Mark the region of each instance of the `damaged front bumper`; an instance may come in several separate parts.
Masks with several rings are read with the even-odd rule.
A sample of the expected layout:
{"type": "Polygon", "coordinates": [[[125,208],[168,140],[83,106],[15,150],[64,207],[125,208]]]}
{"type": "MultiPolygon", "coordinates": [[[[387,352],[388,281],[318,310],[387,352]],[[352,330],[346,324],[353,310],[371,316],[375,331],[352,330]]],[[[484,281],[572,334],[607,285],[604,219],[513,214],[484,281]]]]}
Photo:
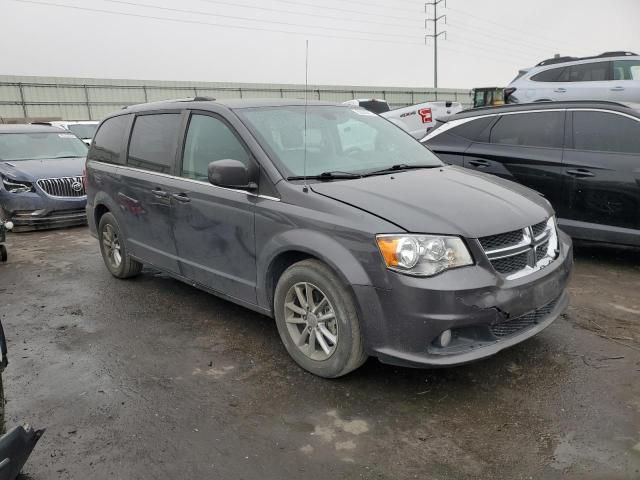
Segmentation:
{"type": "Polygon", "coordinates": [[[354,286],[361,314],[367,351],[385,363],[407,366],[449,366],[467,363],[487,357],[536,335],[561,315],[568,305],[568,295],[566,288],[573,266],[571,238],[559,231],[560,249],[558,257],[547,267],[515,280],[508,280],[495,273],[488,262],[480,261],[472,267],[456,269],[431,278],[417,278],[390,272],[391,289],[383,289],[367,286],[354,286]],[[446,347],[440,346],[439,337],[446,329],[452,332],[452,340],[446,347]]]}
{"type": "Polygon", "coordinates": [[[7,192],[0,192],[0,205],[7,213],[9,218],[13,223],[15,232],[85,225],[87,221],[85,208],[86,204],[86,197],[62,197],[56,198],[47,196],[38,192],[14,194],[7,192]]]}

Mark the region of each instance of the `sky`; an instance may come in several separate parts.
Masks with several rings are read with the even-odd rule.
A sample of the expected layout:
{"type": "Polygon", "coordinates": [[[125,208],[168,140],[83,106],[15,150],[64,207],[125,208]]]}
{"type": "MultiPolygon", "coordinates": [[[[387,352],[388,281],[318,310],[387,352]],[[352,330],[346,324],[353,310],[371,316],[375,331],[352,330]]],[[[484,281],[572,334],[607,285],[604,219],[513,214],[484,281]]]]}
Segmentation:
{"type": "MultiPolygon", "coordinates": [[[[433,33],[433,23],[425,31],[425,18],[433,18],[433,7],[426,8],[422,0],[11,0],[0,0],[1,74],[108,78],[275,83],[305,83],[305,40],[309,40],[309,83],[319,85],[355,85],[421,87],[433,87],[433,39],[424,37],[433,33]]],[[[449,0],[438,5],[439,31],[447,31],[438,40],[438,86],[442,88],[465,88],[507,85],[521,68],[529,67],[556,54],[586,56],[613,50],[640,51],[640,0],[449,0]]]]}

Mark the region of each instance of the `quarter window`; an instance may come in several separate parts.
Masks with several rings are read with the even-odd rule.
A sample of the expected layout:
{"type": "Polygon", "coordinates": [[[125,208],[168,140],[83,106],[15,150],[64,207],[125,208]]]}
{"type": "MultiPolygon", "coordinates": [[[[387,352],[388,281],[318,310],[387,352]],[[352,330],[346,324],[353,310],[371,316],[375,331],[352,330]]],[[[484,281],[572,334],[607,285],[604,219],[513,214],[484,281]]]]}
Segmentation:
{"type": "Polygon", "coordinates": [[[125,139],[125,132],[131,115],[122,115],[107,119],[100,126],[93,140],[88,156],[89,159],[109,163],[122,164],[124,163],[121,156],[125,139]]]}
{"type": "Polygon", "coordinates": [[[614,80],[640,80],[640,60],[618,60],[613,62],[613,76],[614,80]]]}
{"type": "Polygon", "coordinates": [[[543,71],[531,77],[531,81],[544,82],[557,82],[560,76],[567,67],[563,67],[561,68],[555,68],[543,71]]]}
{"type": "Polygon", "coordinates": [[[138,116],[135,121],[129,148],[128,165],[163,173],[172,173],[174,164],[178,137],[180,128],[180,114],[154,114],[138,116]]]}
{"type": "Polygon", "coordinates": [[[475,141],[486,141],[487,134],[482,135],[495,118],[489,116],[487,117],[482,117],[466,122],[459,126],[452,129],[451,133],[464,138],[475,141]]]}
{"type": "Polygon", "coordinates": [[[491,130],[490,139],[490,143],[527,146],[561,148],[562,144],[564,117],[564,112],[540,112],[536,113],[523,113],[501,116],[491,130]]]}
{"type": "Polygon", "coordinates": [[[208,166],[210,162],[225,159],[231,159],[240,161],[250,167],[250,155],[230,128],[220,119],[208,115],[192,114],[185,143],[181,176],[206,181],[208,177],[208,166]]]}
{"type": "Polygon", "coordinates": [[[617,114],[601,112],[573,112],[574,148],[579,150],[615,152],[640,154],[640,122],[617,114]]]}

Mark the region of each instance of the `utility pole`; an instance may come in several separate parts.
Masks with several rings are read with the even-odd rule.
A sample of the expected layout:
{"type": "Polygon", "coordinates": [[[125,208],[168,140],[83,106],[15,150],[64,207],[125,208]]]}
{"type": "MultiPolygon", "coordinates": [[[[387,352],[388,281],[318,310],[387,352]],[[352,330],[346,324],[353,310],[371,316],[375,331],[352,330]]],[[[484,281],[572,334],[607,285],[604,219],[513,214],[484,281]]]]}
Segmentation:
{"type": "Polygon", "coordinates": [[[432,0],[434,1],[425,3],[425,14],[428,14],[428,7],[433,6],[433,18],[425,18],[425,30],[427,30],[428,22],[433,22],[433,34],[425,34],[425,44],[427,44],[427,38],[433,38],[434,42],[434,88],[438,87],[437,75],[438,71],[438,37],[443,34],[446,40],[446,31],[442,31],[438,32],[438,22],[443,19],[446,25],[446,15],[437,16],[437,8],[440,3],[443,2],[446,9],[446,0],[432,0]]]}

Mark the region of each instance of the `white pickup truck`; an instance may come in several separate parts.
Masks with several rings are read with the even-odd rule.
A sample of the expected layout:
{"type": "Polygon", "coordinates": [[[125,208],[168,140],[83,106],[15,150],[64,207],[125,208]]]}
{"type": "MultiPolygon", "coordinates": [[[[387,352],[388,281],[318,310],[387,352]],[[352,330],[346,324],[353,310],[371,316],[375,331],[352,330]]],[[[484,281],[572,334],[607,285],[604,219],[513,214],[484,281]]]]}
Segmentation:
{"type": "Polygon", "coordinates": [[[440,101],[426,102],[392,110],[390,108],[386,100],[374,99],[353,99],[342,103],[346,105],[360,106],[366,109],[382,116],[403,129],[417,139],[422,139],[434,125],[437,118],[454,114],[464,110],[460,102],[440,101]]]}

